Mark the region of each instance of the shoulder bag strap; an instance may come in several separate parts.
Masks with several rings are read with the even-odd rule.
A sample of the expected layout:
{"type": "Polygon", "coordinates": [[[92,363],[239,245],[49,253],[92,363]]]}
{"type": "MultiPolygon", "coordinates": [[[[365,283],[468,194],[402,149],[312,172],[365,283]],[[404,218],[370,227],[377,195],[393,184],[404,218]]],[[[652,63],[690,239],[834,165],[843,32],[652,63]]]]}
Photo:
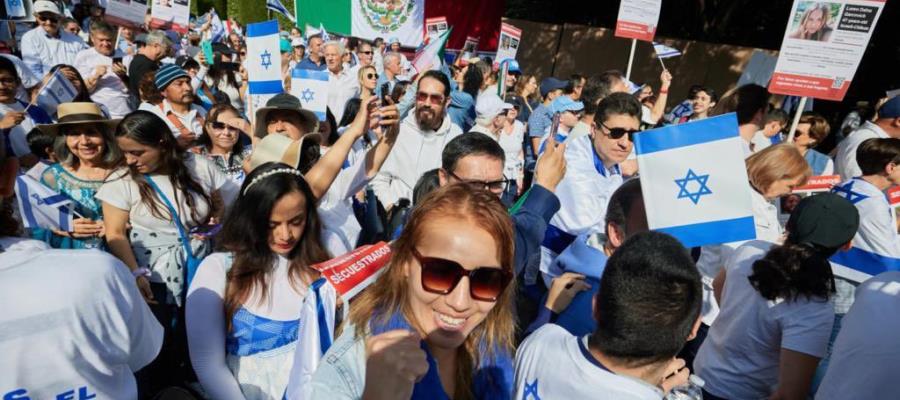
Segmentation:
{"type": "Polygon", "coordinates": [[[180,238],[182,239],[182,245],[185,251],[187,257],[193,257],[193,253],[190,244],[190,238],[187,231],[183,225],[177,212],[175,207],[172,204],[167,197],[155,183],[148,173],[143,176],[159,196],[166,206],[172,215],[174,221],[178,230],[180,238]]]}

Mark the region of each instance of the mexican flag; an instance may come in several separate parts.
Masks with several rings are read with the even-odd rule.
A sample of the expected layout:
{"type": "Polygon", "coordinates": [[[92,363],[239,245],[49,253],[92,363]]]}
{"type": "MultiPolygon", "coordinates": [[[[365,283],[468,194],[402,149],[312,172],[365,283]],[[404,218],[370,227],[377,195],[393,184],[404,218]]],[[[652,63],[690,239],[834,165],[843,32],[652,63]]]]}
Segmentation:
{"type": "Polygon", "coordinates": [[[396,37],[403,46],[417,47],[422,43],[424,30],[425,8],[425,0],[295,0],[295,11],[298,26],[323,26],[330,32],[372,40],[379,36],[386,40],[396,37]]]}

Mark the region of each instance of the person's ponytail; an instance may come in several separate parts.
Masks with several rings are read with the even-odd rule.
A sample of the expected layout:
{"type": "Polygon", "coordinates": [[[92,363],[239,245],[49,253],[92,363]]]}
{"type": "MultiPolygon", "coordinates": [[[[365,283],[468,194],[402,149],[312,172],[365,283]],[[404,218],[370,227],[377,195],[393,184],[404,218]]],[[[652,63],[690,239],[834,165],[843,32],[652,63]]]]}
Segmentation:
{"type": "Polygon", "coordinates": [[[772,248],[764,257],[754,262],[752,268],[752,273],[748,278],[752,286],[767,300],[784,299],[792,302],[802,295],[809,299],[815,297],[826,301],[834,291],[834,280],[828,257],[833,254],[834,250],[808,244],[800,244],[786,243],[785,245],[772,248]]]}

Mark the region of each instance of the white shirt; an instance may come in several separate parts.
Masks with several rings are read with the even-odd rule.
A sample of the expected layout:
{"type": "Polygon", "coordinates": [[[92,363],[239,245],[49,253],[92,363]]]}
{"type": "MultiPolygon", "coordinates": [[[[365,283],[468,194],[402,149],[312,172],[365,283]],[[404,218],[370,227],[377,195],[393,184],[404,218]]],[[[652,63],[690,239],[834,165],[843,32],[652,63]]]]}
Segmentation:
{"type": "Polygon", "coordinates": [[[366,152],[362,144],[361,138],[354,145],[341,171],[320,201],[317,209],[322,222],[321,241],[333,258],[342,255],[354,250],[362,228],[356,218],[353,208],[353,195],[364,189],[369,180],[366,172],[366,152]]]}
{"type": "MultiPolygon", "coordinates": [[[[22,122],[10,129],[8,139],[9,137],[10,144],[15,156],[20,157],[31,153],[27,140],[27,134],[35,125],[35,123],[27,112],[22,122]]],[[[11,111],[22,112],[25,108],[17,99],[11,104],[4,104],[0,103],[0,117],[11,111]]]]}
{"type": "MultiPolygon", "coordinates": [[[[97,80],[95,87],[90,96],[94,102],[106,105],[112,119],[122,118],[133,110],[129,105],[129,94],[127,86],[112,70],[112,57],[101,54],[94,48],[88,48],[78,53],[75,57],[73,65],[85,80],[95,75],[98,66],[106,66],[107,70],[105,74],[97,80]]],[[[123,54],[119,53],[113,56],[120,56],[123,54]]]]}
{"type": "Polygon", "coordinates": [[[839,143],[835,157],[835,171],[840,174],[842,180],[848,180],[863,174],[857,162],[856,157],[857,148],[863,141],[873,138],[887,138],[891,137],[880,127],[871,121],[866,121],[862,126],[855,130],[839,143]]]}
{"type": "Polygon", "coordinates": [[[23,60],[36,76],[43,77],[54,66],[58,64],[73,64],[76,54],[87,47],[82,39],[60,29],[58,33],[58,38],[50,37],[42,27],[37,26],[24,34],[20,43],[23,60]]]}
{"type": "Polygon", "coordinates": [[[164,99],[162,103],[155,105],[148,103],[141,103],[139,109],[153,112],[163,119],[169,127],[175,137],[181,136],[181,132],[179,128],[168,116],[170,113],[176,117],[184,127],[199,137],[203,132],[202,128],[206,115],[206,111],[201,107],[195,104],[191,104],[189,112],[185,114],[178,114],[173,111],[168,100],[164,99]]]}
{"type": "Polygon", "coordinates": [[[504,175],[509,179],[517,179],[522,172],[523,164],[524,166],[523,144],[525,132],[525,125],[520,121],[515,120],[513,124],[512,132],[507,134],[500,131],[498,141],[505,154],[504,175]]]}
{"type": "Polygon", "coordinates": [[[770,301],[761,296],[748,280],[753,270],[753,263],[764,256],[773,245],[762,241],[751,241],[737,249],[725,267],[727,272],[722,297],[721,311],[702,345],[694,362],[695,373],[706,382],[704,389],[716,396],[734,399],[757,399],[768,398],[778,383],[780,352],[785,349],[821,358],[825,355],[834,319],[833,302],[817,298],[809,299],[802,295],[792,301],[781,299],[770,301]]]}
{"type": "Polygon", "coordinates": [[[157,355],[162,344],[163,331],[140,294],[126,266],[108,253],[92,250],[53,250],[6,251],[0,254],[0,302],[6,305],[0,315],[0,331],[4,332],[0,345],[0,393],[9,398],[54,399],[60,398],[137,399],[137,386],[133,373],[150,363],[157,355]]]}
{"type": "Polygon", "coordinates": [[[772,145],[771,139],[765,136],[762,130],[755,133],[751,140],[752,148],[752,152],[755,153],[759,152],[772,145]]]}
{"type": "Polygon", "coordinates": [[[900,259],[900,234],[898,234],[895,220],[891,212],[891,207],[884,193],[870,183],[860,178],[855,178],[836,186],[832,192],[848,199],[858,210],[860,217],[859,227],[852,241],[853,249],[849,252],[836,254],[834,260],[834,274],[854,282],[861,282],[867,279],[868,275],[851,268],[852,262],[861,260],[852,256],[859,252],[873,254],[894,259],[900,259]]]}
{"type": "Polygon", "coordinates": [[[616,374],[603,367],[590,353],[587,346],[587,336],[579,338],[570,334],[562,327],[548,323],[530,335],[517,350],[515,374],[515,399],[531,400],[540,399],[572,399],[661,400],[664,395],[660,389],[636,378],[616,374]]]}
{"type": "Polygon", "coordinates": [[[894,397],[898,392],[897,374],[900,369],[900,321],[900,272],[893,271],[880,274],[865,282],[857,288],[857,294],[855,303],[843,319],[841,330],[834,343],[832,354],[828,368],[816,395],[816,400],[859,399],[877,399],[894,397]]]}
{"type": "Polygon", "coordinates": [[[359,95],[359,85],[357,75],[349,72],[346,68],[342,68],[342,70],[336,74],[326,69],[329,77],[328,90],[328,99],[327,104],[337,122],[341,121],[347,101],[359,95]]]}
{"type": "MultiPolygon", "coordinates": [[[[701,246],[701,255],[697,262],[697,267],[701,275],[704,290],[702,312],[702,322],[711,326],[719,311],[718,305],[714,297],[712,283],[719,272],[731,256],[734,250],[747,241],[738,241],[716,245],[701,246]]],[[[779,244],[782,240],[782,228],[778,219],[778,209],[773,203],[768,201],[760,194],[754,190],[751,190],[754,222],[755,222],[756,240],[779,244]]]]}

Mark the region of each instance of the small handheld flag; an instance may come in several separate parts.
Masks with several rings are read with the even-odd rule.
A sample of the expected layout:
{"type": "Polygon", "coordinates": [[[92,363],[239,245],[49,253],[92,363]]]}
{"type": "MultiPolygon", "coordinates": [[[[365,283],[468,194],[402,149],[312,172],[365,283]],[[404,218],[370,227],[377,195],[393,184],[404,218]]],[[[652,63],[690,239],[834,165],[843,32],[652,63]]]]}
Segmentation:
{"type": "Polygon", "coordinates": [[[682,55],[680,51],[674,48],[655,42],[653,44],[654,50],[663,68],[666,69],[665,65],[661,59],[667,58],[674,57],[682,55]]]}
{"type": "Polygon", "coordinates": [[[329,76],[327,71],[319,71],[304,69],[294,69],[292,72],[291,89],[291,94],[300,99],[303,108],[307,109],[315,113],[320,122],[326,119],[327,100],[329,93],[329,88],[328,84],[329,76]]]}
{"type": "Polygon", "coordinates": [[[267,0],[266,5],[267,9],[278,13],[282,15],[286,18],[292,22],[296,24],[296,19],[279,0],[267,0]]]}
{"type": "Polygon", "coordinates": [[[412,64],[418,75],[429,70],[440,68],[443,58],[444,49],[452,31],[452,26],[451,28],[432,40],[418,51],[413,60],[412,64]]]}
{"type": "Polygon", "coordinates": [[[271,20],[266,22],[250,24],[247,27],[247,35],[246,39],[247,49],[247,58],[244,65],[248,72],[249,88],[249,94],[267,94],[283,92],[283,87],[281,69],[281,57],[279,31],[277,20],[271,20]]]}
{"type": "Polygon", "coordinates": [[[321,35],[323,42],[327,42],[331,40],[330,36],[322,23],[320,23],[320,26],[319,31],[321,35]]]}
{"type": "Polygon", "coordinates": [[[57,70],[48,81],[41,89],[38,95],[37,101],[37,105],[50,115],[55,115],[58,106],[63,103],[70,102],[76,97],[77,91],[70,81],[61,72],[61,70],[57,70]]]}
{"type": "Polygon", "coordinates": [[[73,224],[73,214],[71,210],[73,202],[68,196],[59,193],[42,184],[28,174],[17,176],[15,190],[23,225],[27,228],[41,228],[65,231],[71,231],[73,224]]]}

